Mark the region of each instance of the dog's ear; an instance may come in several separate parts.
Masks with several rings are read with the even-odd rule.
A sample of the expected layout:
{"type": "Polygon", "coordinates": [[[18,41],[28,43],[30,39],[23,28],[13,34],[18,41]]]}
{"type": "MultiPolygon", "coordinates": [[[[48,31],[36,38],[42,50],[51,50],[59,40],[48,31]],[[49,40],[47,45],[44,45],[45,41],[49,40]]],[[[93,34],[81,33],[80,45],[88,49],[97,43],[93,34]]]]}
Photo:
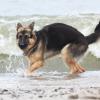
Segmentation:
{"type": "Polygon", "coordinates": [[[16,30],[18,31],[19,28],[23,26],[22,25],[21,23],[17,23],[17,27],[16,30]]]}
{"type": "Polygon", "coordinates": [[[32,22],[29,26],[29,27],[33,32],[35,22],[32,22]]]}

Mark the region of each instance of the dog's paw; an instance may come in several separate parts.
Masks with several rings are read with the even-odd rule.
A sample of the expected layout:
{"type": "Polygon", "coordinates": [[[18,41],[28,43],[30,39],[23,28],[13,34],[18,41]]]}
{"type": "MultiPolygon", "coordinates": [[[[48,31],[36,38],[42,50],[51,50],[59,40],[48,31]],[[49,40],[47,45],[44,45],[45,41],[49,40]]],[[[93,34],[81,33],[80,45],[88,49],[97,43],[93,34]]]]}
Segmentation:
{"type": "Polygon", "coordinates": [[[85,72],[85,68],[81,67],[81,66],[77,64],[74,66],[72,66],[70,74],[77,74],[85,72]]]}
{"type": "Polygon", "coordinates": [[[32,71],[31,73],[27,68],[24,73],[24,76],[29,77],[33,75],[32,71]]]}

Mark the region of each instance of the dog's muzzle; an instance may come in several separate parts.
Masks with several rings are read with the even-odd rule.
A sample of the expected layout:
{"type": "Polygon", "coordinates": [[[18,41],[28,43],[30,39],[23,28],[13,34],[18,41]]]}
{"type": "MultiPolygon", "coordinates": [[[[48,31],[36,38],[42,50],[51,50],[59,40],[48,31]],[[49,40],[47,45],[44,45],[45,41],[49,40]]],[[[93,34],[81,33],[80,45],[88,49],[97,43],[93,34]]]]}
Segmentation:
{"type": "Polygon", "coordinates": [[[19,45],[20,48],[23,49],[27,48],[28,44],[26,41],[20,40],[18,45],[19,45]]]}
{"type": "Polygon", "coordinates": [[[19,46],[21,49],[25,49],[27,46],[27,44],[19,44],[19,46]]]}

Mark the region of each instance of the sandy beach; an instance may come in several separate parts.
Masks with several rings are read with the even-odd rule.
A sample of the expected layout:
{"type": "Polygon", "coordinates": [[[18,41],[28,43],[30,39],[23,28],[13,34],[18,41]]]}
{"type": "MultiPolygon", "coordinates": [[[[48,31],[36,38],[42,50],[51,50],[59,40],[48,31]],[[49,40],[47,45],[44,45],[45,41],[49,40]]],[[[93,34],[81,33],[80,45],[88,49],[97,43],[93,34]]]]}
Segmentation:
{"type": "Polygon", "coordinates": [[[1,74],[0,77],[0,100],[25,100],[56,100],[54,99],[61,100],[100,100],[100,71],[88,71],[79,75],[70,75],[67,73],[51,72],[45,73],[47,72],[40,73],[36,73],[31,77],[25,77],[20,75],[12,74],[1,74]]]}

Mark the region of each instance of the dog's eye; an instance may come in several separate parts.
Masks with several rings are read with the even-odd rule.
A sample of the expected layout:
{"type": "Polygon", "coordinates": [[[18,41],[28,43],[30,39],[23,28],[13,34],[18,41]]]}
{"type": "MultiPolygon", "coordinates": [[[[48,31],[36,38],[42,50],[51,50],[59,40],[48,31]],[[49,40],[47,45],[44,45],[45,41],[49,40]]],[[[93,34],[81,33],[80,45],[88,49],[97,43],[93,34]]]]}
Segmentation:
{"type": "Polygon", "coordinates": [[[22,36],[22,34],[19,34],[18,37],[21,38],[22,36]]]}
{"type": "Polygon", "coordinates": [[[25,34],[25,37],[30,37],[30,35],[29,34],[25,34]]]}
{"type": "Polygon", "coordinates": [[[25,37],[31,38],[31,33],[27,33],[26,32],[25,37]]]}

